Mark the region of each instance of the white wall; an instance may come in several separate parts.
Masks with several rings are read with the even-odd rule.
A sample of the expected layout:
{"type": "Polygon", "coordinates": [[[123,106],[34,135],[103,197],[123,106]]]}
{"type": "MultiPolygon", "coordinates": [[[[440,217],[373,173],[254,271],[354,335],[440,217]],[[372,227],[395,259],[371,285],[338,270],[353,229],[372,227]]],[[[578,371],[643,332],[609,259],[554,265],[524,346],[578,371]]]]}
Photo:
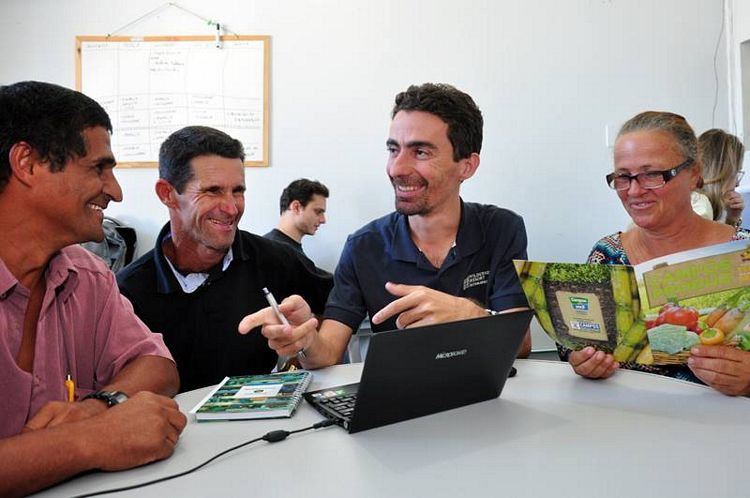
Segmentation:
{"type": "MultiPolygon", "coordinates": [[[[367,221],[392,210],[392,193],[384,173],[386,136],[393,96],[409,84],[430,81],[449,82],[473,95],[485,115],[485,140],[479,173],[464,185],[463,198],[506,206],[523,215],[527,224],[530,257],[545,260],[582,261],[597,238],[622,228],[628,219],[613,192],[606,188],[603,177],[611,168],[611,150],[605,146],[605,125],[614,130],[627,118],[644,109],[671,110],[685,115],[699,132],[711,126],[715,89],[712,57],[722,21],[722,0],[541,0],[521,2],[505,0],[374,0],[262,0],[212,1],[182,0],[178,4],[223,24],[239,34],[271,34],[271,167],[247,170],[247,208],[241,227],[262,234],[276,223],[278,194],[290,180],[302,176],[317,178],[330,187],[329,223],[304,243],[307,253],[322,266],[333,269],[346,236],[367,221]]],[[[38,0],[4,0],[0,5],[0,83],[34,78],[74,86],[74,36],[108,34],[161,5],[164,1],[38,0]]],[[[118,170],[126,200],[107,212],[137,227],[142,252],[148,249],[167,214],[152,193],[156,170],[118,170]]],[[[208,25],[175,8],[169,8],[118,35],[167,35],[212,34],[208,25]]],[[[719,101],[714,126],[727,126],[726,50],[719,50],[719,101]]]]}
{"type": "MultiPolygon", "coordinates": [[[[750,86],[750,82],[742,77],[743,67],[741,49],[741,44],[750,40],[750,3],[745,0],[724,0],[727,31],[727,52],[730,63],[728,67],[729,107],[730,111],[728,127],[729,131],[743,138],[745,133],[744,124],[748,117],[743,111],[743,86],[750,86]]],[[[746,62],[744,70],[749,72],[746,62]]]]}
{"type": "MultiPolygon", "coordinates": [[[[750,3],[745,0],[724,0],[726,34],[725,34],[728,68],[727,87],[728,107],[729,111],[727,129],[731,133],[736,134],[745,143],[746,147],[743,169],[748,170],[748,157],[750,153],[746,138],[748,126],[750,122],[750,60],[750,3]]],[[[750,228],[750,178],[743,178],[742,183],[737,190],[743,196],[745,207],[741,217],[744,221],[742,226],[750,228]]]]}

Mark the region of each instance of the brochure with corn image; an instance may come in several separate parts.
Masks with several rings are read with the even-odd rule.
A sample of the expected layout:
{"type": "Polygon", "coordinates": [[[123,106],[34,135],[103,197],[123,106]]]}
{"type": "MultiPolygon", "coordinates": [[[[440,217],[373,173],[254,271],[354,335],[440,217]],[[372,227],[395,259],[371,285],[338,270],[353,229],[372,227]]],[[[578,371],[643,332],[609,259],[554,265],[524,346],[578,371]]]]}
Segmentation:
{"type": "Polygon", "coordinates": [[[750,350],[750,240],[741,240],[673,254],[633,266],[590,264],[552,263],[518,260],[514,263],[526,297],[544,331],[557,343],[570,349],[579,350],[587,346],[612,353],[617,361],[659,365],[686,363],[691,346],[702,344],[714,345],[723,344],[750,350]]]}

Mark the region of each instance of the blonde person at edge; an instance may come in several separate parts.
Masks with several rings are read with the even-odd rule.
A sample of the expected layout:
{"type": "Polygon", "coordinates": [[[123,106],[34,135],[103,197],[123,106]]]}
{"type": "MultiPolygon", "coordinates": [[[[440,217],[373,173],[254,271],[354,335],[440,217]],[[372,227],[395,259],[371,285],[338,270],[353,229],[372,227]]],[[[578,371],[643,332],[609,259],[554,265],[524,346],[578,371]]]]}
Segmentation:
{"type": "Polygon", "coordinates": [[[722,221],[733,226],[741,226],[741,216],[744,206],[742,195],[735,190],[744,174],[741,170],[744,153],[744,147],[738,137],[717,129],[712,129],[702,133],[698,139],[699,152],[702,168],[704,182],[700,191],[707,196],[712,208],[714,221],[722,221]]]}
{"type": "MultiPolygon", "coordinates": [[[[243,318],[239,326],[240,333],[247,333],[261,325],[269,346],[285,357],[297,355],[304,368],[319,368],[339,362],[352,334],[366,315],[370,315],[374,332],[397,328],[406,328],[522,309],[528,307],[511,261],[526,257],[526,235],[522,217],[505,208],[462,201],[459,193],[461,184],[472,177],[479,166],[483,119],[480,111],[469,95],[449,85],[427,83],[411,87],[397,95],[386,145],[388,156],[386,171],[395,193],[395,211],[366,225],[348,238],[334,275],[334,288],[330,294],[319,330],[307,304],[295,295],[282,301],[280,308],[292,325],[281,326],[270,307],[243,318]]],[[[531,342],[529,331],[517,355],[528,356],[531,342]]]]}
{"type": "MultiPolygon", "coordinates": [[[[749,237],[750,233],[736,227],[702,218],[691,209],[690,194],[696,187],[701,177],[701,166],[695,134],[684,118],[673,113],[648,111],[637,115],[625,123],[618,134],[614,149],[614,172],[607,175],[607,183],[615,191],[634,223],[634,228],[605,237],[597,242],[588,258],[589,263],[616,264],[636,264],[668,254],[749,237]]],[[[748,395],[750,391],[750,354],[733,347],[701,345],[693,348],[687,365],[648,366],[629,363],[621,365],[609,354],[587,347],[579,351],[560,350],[561,358],[568,360],[576,373],[587,378],[600,379],[613,375],[618,368],[636,369],[688,380],[699,381],[727,395],[748,395]]]]}

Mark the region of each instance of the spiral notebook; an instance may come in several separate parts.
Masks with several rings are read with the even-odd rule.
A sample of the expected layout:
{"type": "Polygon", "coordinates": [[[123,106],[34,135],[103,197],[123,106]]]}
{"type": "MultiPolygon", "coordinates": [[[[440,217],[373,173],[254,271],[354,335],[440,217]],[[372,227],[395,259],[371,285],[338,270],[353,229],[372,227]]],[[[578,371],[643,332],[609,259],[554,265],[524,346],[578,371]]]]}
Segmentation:
{"type": "Polygon", "coordinates": [[[300,370],[295,371],[271,374],[227,377],[190,411],[198,421],[254,419],[291,417],[299,404],[303,394],[311,380],[311,372],[300,370]]]}

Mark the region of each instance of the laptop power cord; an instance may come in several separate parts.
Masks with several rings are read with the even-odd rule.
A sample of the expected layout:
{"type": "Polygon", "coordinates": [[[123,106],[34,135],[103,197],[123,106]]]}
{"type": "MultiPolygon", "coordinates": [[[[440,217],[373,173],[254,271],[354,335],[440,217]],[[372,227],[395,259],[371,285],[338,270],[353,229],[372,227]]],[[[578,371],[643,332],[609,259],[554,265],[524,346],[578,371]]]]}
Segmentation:
{"type": "Polygon", "coordinates": [[[330,419],[326,419],[322,421],[302,429],[291,431],[281,430],[277,430],[266,433],[261,439],[268,442],[273,443],[279,442],[285,440],[289,435],[306,431],[313,430],[333,425],[335,421],[330,419]]]}
{"type": "Polygon", "coordinates": [[[276,443],[285,440],[290,435],[335,425],[335,421],[330,419],[326,419],[322,421],[301,429],[291,431],[283,430],[277,430],[271,431],[262,436],[242,443],[223,451],[194,467],[185,471],[149,481],[137,484],[116,488],[107,489],[95,492],[77,495],[71,498],[82,498],[120,492],[140,488],[166,481],[187,475],[203,467],[217,459],[231,452],[259,441],[265,441],[271,443],[276,443]]]}

